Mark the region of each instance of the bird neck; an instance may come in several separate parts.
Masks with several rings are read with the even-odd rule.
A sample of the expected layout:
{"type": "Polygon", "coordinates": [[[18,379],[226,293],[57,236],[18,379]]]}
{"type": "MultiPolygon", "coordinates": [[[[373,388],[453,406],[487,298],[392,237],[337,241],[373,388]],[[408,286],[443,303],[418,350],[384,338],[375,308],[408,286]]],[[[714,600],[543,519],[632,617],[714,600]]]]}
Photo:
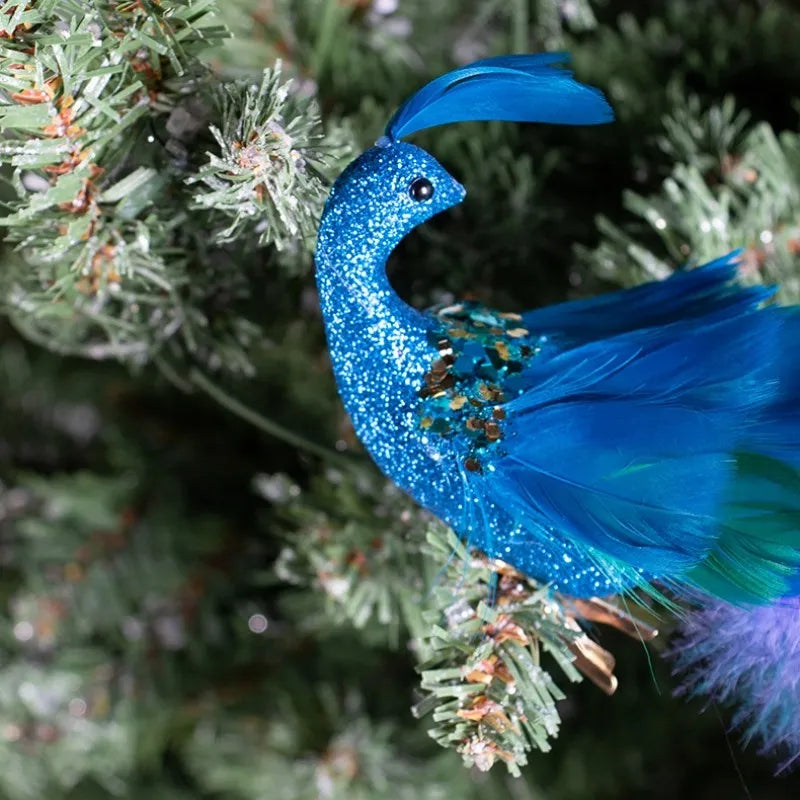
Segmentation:
{"type": "Polygon", "coordinates": [[[351,357],[357,342],[369,342],[373,350],[381,343],[392,343],[393,349],[383,354],[391,361],[418,361],[429,353],[430,348],[425,335],[431,324],[424,315],[404,302],[390,285],[386,272],[386,261],[397,243],[389,240],[378,231],[352,226],[333,225],[324,217],[320,227],[315,259],[317,267],[316,275],[322,311],[333,359],[351,357]]]}
{"type": "Polygon", "coordinates": [[[394,246],[374,231],[341,225],[341,219],[333,226],[324,219],[320,227],[316,256],[316,275],[331,360],[344,404],[352,420],[356,432],[381,466],[386,469],[394,454],[387,452],[387,441],[399,441],[398,432],[418,423],[409,416],[416,403],[416,392],[423,384],[424,374],[435,353],[426,336],[431,324],[425,316],[403,302],[390,285],[386,273],[386,261],[394,246]]]}

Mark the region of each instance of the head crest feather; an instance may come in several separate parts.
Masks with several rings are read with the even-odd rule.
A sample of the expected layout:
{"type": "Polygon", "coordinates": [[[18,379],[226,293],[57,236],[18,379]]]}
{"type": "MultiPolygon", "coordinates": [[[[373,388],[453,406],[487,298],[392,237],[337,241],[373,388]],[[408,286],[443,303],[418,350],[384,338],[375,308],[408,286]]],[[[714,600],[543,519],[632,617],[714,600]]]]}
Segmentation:
{"type": "Polygon", "coordinates": [[[577,125],[601,124],[613,121],[613,111],[600,90],[577,82],[570,71],[559,66],[570,59],[567,53],[545,53],[536,55],[513,55],[485,59],[460,68],[433,80],[408,99],[395,113],[386,128],[386,136],[395,141],[421,130],[454,122],[499,120],[521,122],[542,122],[577,125]]]}

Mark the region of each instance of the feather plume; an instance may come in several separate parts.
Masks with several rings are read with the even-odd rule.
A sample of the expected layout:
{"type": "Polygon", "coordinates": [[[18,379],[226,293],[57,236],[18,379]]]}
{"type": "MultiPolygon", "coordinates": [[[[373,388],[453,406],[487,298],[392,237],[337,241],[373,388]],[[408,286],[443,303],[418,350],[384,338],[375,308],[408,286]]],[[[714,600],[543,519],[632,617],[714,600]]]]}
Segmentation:
{"type": "Polygon", "coordinates": [[[780,759],[779,772],[795,766],[800,758],[800,716],[797,712],[800,705],[800,598],[794,597],[763,607],[742,607],[706,598],[703,605],[689,614],[683,622],[680,637],[670,653],[675,661],[675,671],[684,679],[679,694],[703,695],[712,700],[736,705],[733,724],[744,731],[746,740],[754,739],[760,743],[762,751],[776,754],[780,759]]]}
{"type": "Polygon", "coordinates": [[[603,124],[613,121],[613,112],[600,90],[575,82],[571,72],[558,66],[570,58],[567,53],[547,53],[536,55],[515,55],[486,59],[457,69],[430,82],[403,104],[391,119],[386,129],[386,136],[395,141],[421,130],[455,122],[498,120],[520,122],[540,122],[579,125],[603,124]]]}

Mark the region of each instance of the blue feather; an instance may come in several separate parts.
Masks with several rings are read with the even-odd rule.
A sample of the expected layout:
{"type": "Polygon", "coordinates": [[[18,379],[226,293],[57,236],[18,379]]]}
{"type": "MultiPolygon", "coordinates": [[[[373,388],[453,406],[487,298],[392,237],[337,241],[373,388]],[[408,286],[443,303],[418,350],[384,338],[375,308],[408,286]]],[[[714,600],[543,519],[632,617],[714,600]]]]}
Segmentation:
{"type": "Polygon", "coordinates": [[[678,271],[665,280],[584,299],[551,305],[529,311],[523,315],[525,328],[558,337],[558,341],[567,341],[573,343],[588,342],[630,331],[663,325],[682,320],[701,317],[724,310],[731,314],[756,308],[775,294],[776,288],[762,286],[744,287],[736,282],[738,265],[742,251],[735,251],[696,269],[678,271]]]}
{"type": "Polygon", "coordinates": [[[600,91],[575,81],[571,72],[555,65],[568,60],[568,53],[547,53],[539,55],[517,55],[485,59],[455,70],[430,82],[401,106],[387,125],[386,136],[395,141],[421,130],[455,122],[499,120],[521,122],[543,122],[578,125],[601,124],[613,121],[613,111],[600,91]]]}
{"type": "Polygon", "coordinates": [[[643,567],[648,573],[676,577],[736,602],[760,602],[796,591],[800,568],[800,384],[793,365],[800,360],[800,314],[794,309],[762,306],[771,289],[738,287],[732,283],[736,261],[730,257],[662,282],[582,302],[528,313],[526,325],[543,325],[564,350],[551,358],[535,361],[526,372],[527,388],[506,406],[514,429],[482,489],[486,496],[513,512],[518,521],[552,525],[605,556],[643,567]]]}

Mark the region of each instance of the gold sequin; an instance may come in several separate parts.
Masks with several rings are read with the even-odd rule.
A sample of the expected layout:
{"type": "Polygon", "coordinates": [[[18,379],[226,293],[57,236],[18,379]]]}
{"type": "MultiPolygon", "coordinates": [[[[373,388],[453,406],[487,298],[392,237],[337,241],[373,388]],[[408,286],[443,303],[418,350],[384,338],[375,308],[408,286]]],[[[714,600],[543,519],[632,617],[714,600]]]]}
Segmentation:
{"type": "Polygon", "coordinates": [[[439,354],[424,376],[424,385],[419,394],[423,400],[420,418],[420,428],[445,437],[468,433],[469,447],[464,463],[469,472],[482,472],[483,468],[477,454],[501,441],[504,432],[500,424],[508,414],[501,406],[507,399],[502,382],[509,376],[521,372],[526,357],[532,352],[529,345],[519,340],[530,334],[519,324],[523,318],[517,314],[482,310],[473,303],[453,305],[436,312],[444,327],[430,336],[429,341],[439,354]]]}

